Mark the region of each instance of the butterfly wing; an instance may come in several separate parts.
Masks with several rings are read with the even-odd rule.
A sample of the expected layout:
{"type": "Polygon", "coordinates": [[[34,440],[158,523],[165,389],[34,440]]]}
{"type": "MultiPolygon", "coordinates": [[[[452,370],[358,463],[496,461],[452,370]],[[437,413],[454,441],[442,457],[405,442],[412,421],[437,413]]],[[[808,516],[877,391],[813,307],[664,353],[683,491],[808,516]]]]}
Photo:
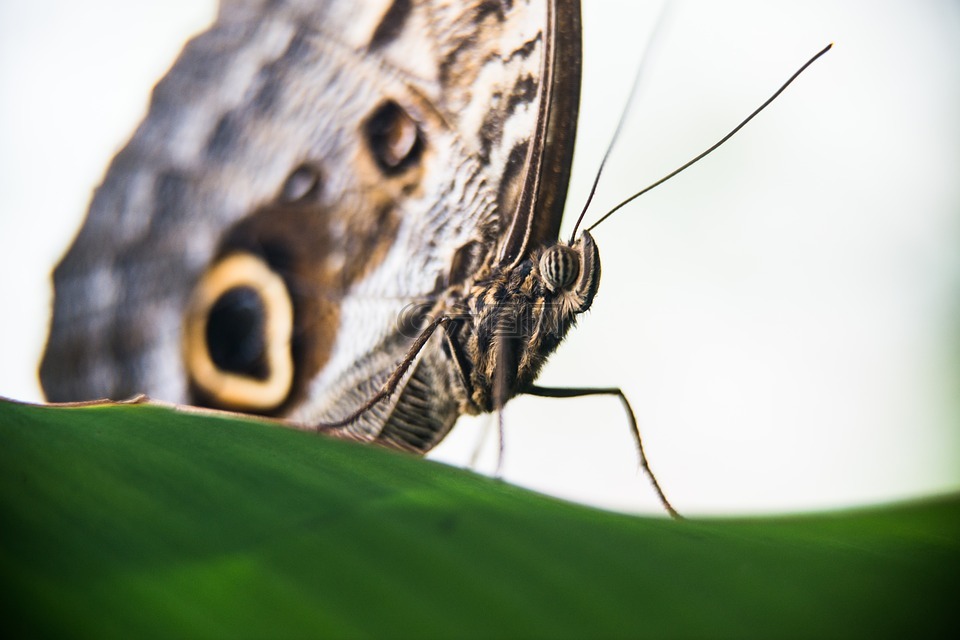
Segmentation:
{"type": "MultiPolygon", "coordinates": [[[[262,409],[308,421],[334,418],[371,395],[405,355],[414,337],[398,318],[409,305],[429,304],[443,287],[466,274],[456,261],[471,246],[471,265],[497,250],[511,258],[539,239],[556,236],[566,188],[579,87],[579,5],[568,1],[463,2],[403,0],[357,3],[350,0],[231,0],[223,3],[215,25],[191,41],[154,91],[148,115],[109,167],[75,242],[54,273],[55,301],[51,331],[40,373],[45,392],[54,402],[145,393],[172,402],[198,401],[198,389],[188,369],[191,306],[213,270],[232,254],[254,255],[283,280],[293,309],[289,339],[293,374],[282,400],[262,409]]],[[[357,436],[377,435],[391,414],[417,410],[433,419],[430,429],[446,432],[459,412],[440,380],[439,349],[426,350],[392,399],[373,409],[356,427],[357,436]]],[[[208,318],[204,340],[217,324],[208,318]]]]}

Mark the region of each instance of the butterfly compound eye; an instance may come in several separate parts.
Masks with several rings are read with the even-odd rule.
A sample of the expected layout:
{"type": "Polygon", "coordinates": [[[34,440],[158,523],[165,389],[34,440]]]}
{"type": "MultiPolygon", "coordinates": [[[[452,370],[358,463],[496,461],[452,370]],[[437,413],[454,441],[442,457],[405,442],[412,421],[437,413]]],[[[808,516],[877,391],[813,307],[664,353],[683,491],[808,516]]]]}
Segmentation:
{"type": "Polygon", "coordinates": [[[219,407],[250,411],[269,411],[275,409],[288,397],[293,381],[293,363],[291,353],[293,306],[283,280],[258,257],[245,253],[230,255],[216,263],[201,279],[194,292],[186,319],[184,338],[184,357],[190,379],[202,401],[219,407]]]}
{"type": "Polygon", "coordinates": [[[419,162],[423,148],[423,138],[419,126],[402,107],[392,100],[387,100],[379,105],[366,121],[363,126],[366,142],[379,168],[387,175],[397,175],[419,162]]]}
{"type": "Polygon", "coordinates": [[[576,251],[568,246],[556,245],[545,250],[540,259],[540,270],[546,284],[551,291],[565,289],[575,282],[580,273],[580,258],[576,251]]]}

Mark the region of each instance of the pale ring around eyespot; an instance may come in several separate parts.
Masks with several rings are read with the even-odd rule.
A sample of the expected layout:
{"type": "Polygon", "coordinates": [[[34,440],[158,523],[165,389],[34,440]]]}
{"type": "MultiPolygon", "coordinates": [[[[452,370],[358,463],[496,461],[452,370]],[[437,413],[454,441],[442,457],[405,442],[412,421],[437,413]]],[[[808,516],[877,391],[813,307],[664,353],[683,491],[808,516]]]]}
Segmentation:
{"type": "Polygon", "coordinates": [[[293,380],[294,370],[291,352],[291,341],[293,326],[293,307],[284,281],[259,258],[251,254],[239,253],[226,257],[211,268],[198,283],[191,300],[184,330],[184,360],[192,382],[218,405],[227,408],[250,411],[269,411],[279,406],[288,396],[293,380]],[[264,380],[220,370],[214,362],[207,343],[207,323],[212,308],[225,293],[236,288],[254,289],[261,299],[265,315],[263,338],[266,346],[265,357],[268,374],[264,380]]]}

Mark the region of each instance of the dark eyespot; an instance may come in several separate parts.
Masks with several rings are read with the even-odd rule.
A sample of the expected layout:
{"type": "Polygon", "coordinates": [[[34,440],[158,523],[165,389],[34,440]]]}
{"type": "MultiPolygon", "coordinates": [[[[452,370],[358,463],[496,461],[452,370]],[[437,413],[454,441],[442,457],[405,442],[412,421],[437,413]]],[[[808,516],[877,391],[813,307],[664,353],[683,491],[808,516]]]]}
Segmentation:
{"type": "Polygon", "coordinates": [[[220,296],[209,311],[206,326],[206,340],[211,360],[217,368],[224,372],[246,376],[263,381],[269,377],[269,368],[266,358],[266,338],[265,334],[266,312],[263,301],[253,287],[243,286],[230,289],[220,296]]]}
{"type": "Polygon", "coordinates": [[[284,281],[259,257],[245,252],[226,256],[212,266],[197,285],[189,306],[185,324],[184,341],[185,366],[198,401],[218,407],[251,411],[273,411],[285,401],[293,385],[294,369],[291,347],[293,324],[293,305],[284,281]]]}
{"type": "Polygon", "coordinates": [[[397,175],[420,161],[424,145],[422,133],[418,125],[400,105],[390,99],[380,104],[363,125],[363,132],[368,146],[379,168],[387,175],[397,175]]]}
{"type": "Polygon", "coordinates": [[[555,245],[545,250],[540,259],[540,268],[541,274],[549,289],[553,291],[565,289],[575,282],[580,273],[580,261],[577,252],[569,247],[562,245],[555,245]]]}
{"type": "Polygon", "coordinates": [[[288,177],[281,190],[280,199],[288,204],[316,198],[320,191],[322,184],[322,177],[318,167],[308,164],[300,164],[288,177]]]}

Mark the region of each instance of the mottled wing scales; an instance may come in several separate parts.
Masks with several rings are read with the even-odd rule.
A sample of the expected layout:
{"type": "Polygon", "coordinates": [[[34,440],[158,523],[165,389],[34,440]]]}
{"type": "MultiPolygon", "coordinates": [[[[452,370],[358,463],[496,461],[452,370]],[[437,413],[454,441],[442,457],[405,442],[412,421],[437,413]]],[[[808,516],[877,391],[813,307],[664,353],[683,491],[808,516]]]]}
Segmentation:
{"type": "MultiPolygon", "coordinates": [[[[303,259],[285,275],[292,294],[312,311],[296,328],[308,348],[309,375],[283,412],[304,421],[329,419],[382,383],[404,355],[412,339],[398,330],[397,316],[408,303],[430,301],[449,280],[457,249],[472,243],[481,254],[495,251],[498,238],[519,218],[528,225],[535,211],[517,212],[531,152],[549,154],[549,148],[531,150],[547,90],[541,86],[550,13],[545,0],[462,2],[402,0],[225,0],[213,27],[190,42],[166,77],[156,87],[147,117],[111,164],[76,241],[54,273],[55,305],[50,337],[41,370],[43,386],[51,401],[144,394],[179,403],[191,400],[182,357],[182,323],[190,295],[204,271],[243,225],[279,229],[298,240],[295,254],[303,259]],[[399,176],[382,175],[362,137],[366,121],[387,99],[400,105],[422,129],[424,151],[418,167],[399,176]],[[266,224],[299,170],[320,177],[308,206],[274,228],[266,224]]],[[[410,372],[402,390],[360,422],[361,436],[368,436],[392,416],[425,411],[436,418],[435,433],[447,430],[458,414],[439,377],[441,353],[434,342],[410,372]]],[[[556,233],[566,180],[537,226],[540,237],[556,233]]],[[[389,438],[413,442],[413,418],[404,418],[389,438]]],[[[567,155],[572,148],[572,131],[567,129],[555,146],[567,155]]],[[[576,98],[578,84],[569,83],[566,92],[576,98]]]]}

